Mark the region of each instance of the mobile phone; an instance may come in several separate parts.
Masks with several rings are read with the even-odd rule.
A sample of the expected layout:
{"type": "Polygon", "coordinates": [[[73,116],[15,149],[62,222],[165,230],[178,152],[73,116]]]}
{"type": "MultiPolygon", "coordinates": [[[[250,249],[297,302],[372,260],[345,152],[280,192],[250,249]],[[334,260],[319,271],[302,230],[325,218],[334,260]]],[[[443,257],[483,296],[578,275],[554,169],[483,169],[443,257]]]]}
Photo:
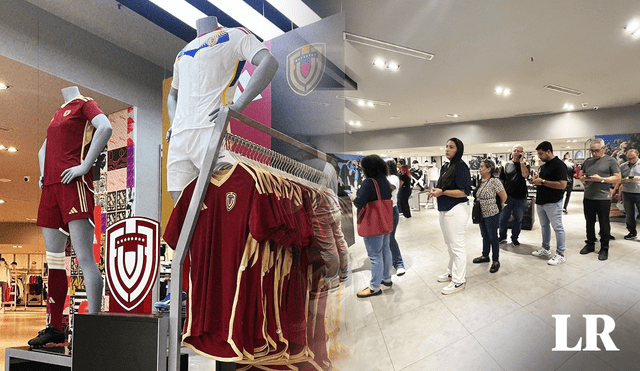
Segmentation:
{"type": "Polygon", "coordinates": [[[352,194],[352,191],[348,190],[345,190],[345,193],[348,194],[352,194]]]}
{"type": "Polygon", "coordinates": [[[627,177],[629,178],[627,179],[632,179],[635,177],[631,175],[627,177]]]}

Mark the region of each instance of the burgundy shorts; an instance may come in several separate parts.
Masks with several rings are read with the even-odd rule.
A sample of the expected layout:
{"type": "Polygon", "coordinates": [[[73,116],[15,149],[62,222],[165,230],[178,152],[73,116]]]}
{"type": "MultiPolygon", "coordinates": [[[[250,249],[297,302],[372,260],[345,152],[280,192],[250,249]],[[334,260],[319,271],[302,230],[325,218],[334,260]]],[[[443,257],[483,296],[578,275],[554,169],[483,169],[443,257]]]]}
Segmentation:
{"type": "Polygon", "coordinates": [[[65,184],[59,183],[43,186],[38,212],[37,226],[47,228],[68,230],[67,224],[72,220],[85,219],[89,219],[93,225],[94,199],[93,193],[83,181],[82,178],[77,178],[69,184],[65,184]]]}

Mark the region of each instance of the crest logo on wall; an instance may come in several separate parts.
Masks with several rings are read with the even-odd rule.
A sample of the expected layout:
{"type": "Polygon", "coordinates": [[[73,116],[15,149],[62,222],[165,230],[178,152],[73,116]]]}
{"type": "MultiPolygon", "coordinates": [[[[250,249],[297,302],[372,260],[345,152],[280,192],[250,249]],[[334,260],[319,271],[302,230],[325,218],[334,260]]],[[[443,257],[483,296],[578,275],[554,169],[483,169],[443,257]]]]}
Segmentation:
{"type": "Polygon", "coordinates": [[[291,89],[298,95],[305,96],[311,93],[319,84],[324,74],[326,63],[325,64],[326,43],[311,43],[303,46],[295,50],[287,56],[286,65],[286,71],[287,81],[291,89]]]}
{"type": "Polygon", "coordinates": [[[127,311],[131,311],[144,301],[155,283],[157,277],[159,261],[159,236],[160,224],[156,221],[151,219],[138,217],[132,217],[118,221],[107,228],[106,233],[105,271],[107,283],[114,299],[127,311]]]}

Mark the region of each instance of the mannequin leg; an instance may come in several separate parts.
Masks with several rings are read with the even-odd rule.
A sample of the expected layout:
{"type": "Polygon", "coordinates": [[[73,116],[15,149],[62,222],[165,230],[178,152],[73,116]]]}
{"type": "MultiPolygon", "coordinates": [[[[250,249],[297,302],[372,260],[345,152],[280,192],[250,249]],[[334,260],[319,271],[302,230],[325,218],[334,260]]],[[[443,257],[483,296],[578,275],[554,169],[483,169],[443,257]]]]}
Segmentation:
{"type": "Polygon", "coordinates": [[[103,283],[101,274],[97,266],[93,253],[93,246],[94,228],[91,224],[88,219],[80,219],[69,222],[69,228],[72,244],[83,272],[89,307],[89,313],[94,314],[101,311],[102,303],[102,295],[103,283]]]}
{"type": "MultiPolygon", "coordinates": [[[[62,314],[67,293],[68,283],[66,271],[64,268],[64,263],[54,264],[50,261],[50,265],[48,283],[48,304],[50,315],[50,325],[55,327],[58,331],[62,331],[62,314]]],[[[48,256],[52,253],[62,256],[61,261],[63,260],[67,236],[58,229],[42,228],[43,238],[48,256]]]]}

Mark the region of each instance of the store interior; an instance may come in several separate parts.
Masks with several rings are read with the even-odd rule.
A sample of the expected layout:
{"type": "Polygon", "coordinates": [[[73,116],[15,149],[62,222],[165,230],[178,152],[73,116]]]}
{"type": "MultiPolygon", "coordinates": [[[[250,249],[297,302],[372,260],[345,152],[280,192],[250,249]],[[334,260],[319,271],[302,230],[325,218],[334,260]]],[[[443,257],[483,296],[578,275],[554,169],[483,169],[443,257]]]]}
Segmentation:
{"type": "MultiPolygon", "coordinates": [[[[325,41],[325,78],[309,96],[291,92],[283,62],[268,92],[273,105],[268,125],[326,154],[356,156],[375,154],[409,163],[416,159],[424,172],[432,160],[442,166],[445,141],[456,136],[465,142],[465,161],[486,157],[508,162],[512,146],[521,143],[531,164],[539,166],[534,148],[542,141],[551,141],[556,156],[572,158],[578,166],[587,156],[591,137],[638,133],[640,74],[636,74],[640,39],[630,23],[640,20],[640,6],[634,1],[557,3],[549,0],[534,3],[447,3],[413,0],[403,3],[401,10],[392,2],[302,0],[318,17],[306,24],[278,12],[280,32],[271,38],[257,34],[275,53],[286,57],[295,44],[325,41]]],[[[604,264],[577,253],[585,240],[581,192],[574,192],[566,221],[569,262],[552,272],[529,252],[540,246],[540,225],[523,234],[522,247],[503,246],[503,269],[495,276],[470,262],[469,285],[462,295],[444,299],[435,278],[446,264],[447,255],[436,213],[418,193],[414,218],[401,220],[397,238],[407,257],[407,275],[394,278],[394,286],[378,298],[356,299],[355,293],[367,284],[370,267],[361,237],[349,248],[351,278],[332,295],[337,331],[328,346],[335,369],[352,370],[363,367],[373,370],[471,369],[485,363],[483,370],[541,369],[556,370],[627,370],[640,363],[637,346],[640,322],[639,243],[621,240],[626,231],[623,218],[612,218],[612,235],[617,237],[611,259],[604,264]],[[555,331],[552,313],[565,311],[576,318],[587,312],[608,314],[618,321],[617,342],[623,353],[551,352],[555,331]],[[534,353],[545,354],[546,360],[535,359],[534,353]]],[[[166,104],[176,55],[193,36],[195,28],[148,1],[142,7],[135,1],[70,0],[60,4],[41,0],[4,0],[0,10],[0,81],[8,88],[0,90],[0,257],[15,265],[9,280],[22,283],[19,291],[10,291],[0,311],[0,324],[5,331],[0,342],[0,367],[4,367],[5,348],[23,345],[46,324],[46,270],[45,245],[36,220],[40,196],[38,155],[52,114],[63,102],[60,89],[77,85],[83,95],[94,98],[108,117],[129,110],[135,123],[109,151],[135,143],[135,185],[103,190],[105,221],[132,215],[168,222],[173,204],[166,190],[166,132],[169,127],[166,104]],[[126,207],[107,210],[107,193],[126,192],[126,207]]],[[[236,20],[212,2],[189,0],[185,3],[218,18],[221,24],[236,20]]],[[[476,225],[469,223],[466,230],[469,262],[477,254],[481,239],[476,225]]],[[[215,361],[190,351],[190,370],[215,369],[215,361]]],[[[274,141],[273,149],[295,160],[307,159],[298,152],[274,141]]],[[[268,18],[272,13],[270,1],[244,1],[268,18]]],[[[576,323],[569,328],[570,344],[585,334],[576,323]]],[[[573,189],[582,190],[577,180],[573,189]]]]}

